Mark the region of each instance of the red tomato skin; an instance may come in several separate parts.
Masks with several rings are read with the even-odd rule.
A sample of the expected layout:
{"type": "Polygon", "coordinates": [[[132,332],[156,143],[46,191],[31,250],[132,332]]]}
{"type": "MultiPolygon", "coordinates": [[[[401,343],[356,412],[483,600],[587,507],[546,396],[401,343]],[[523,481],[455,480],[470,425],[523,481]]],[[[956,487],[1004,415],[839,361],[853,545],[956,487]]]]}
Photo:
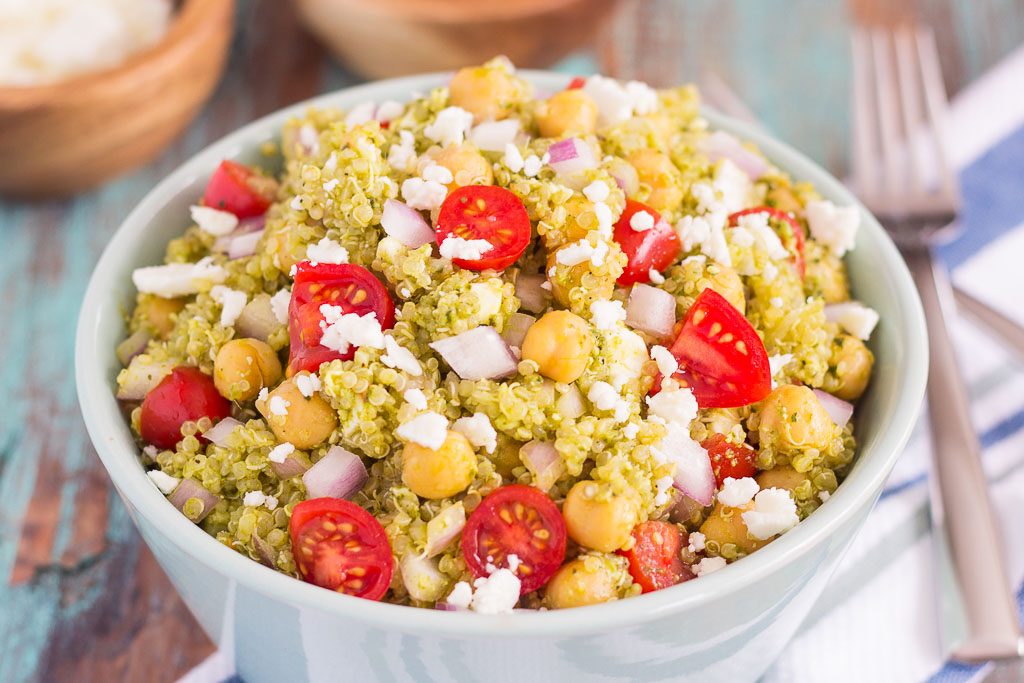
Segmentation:
{"type": "Polygon", "coordinates": [[[531,223],[524,204],[519,197],[507,189],[496,186],[471,185],[458,188],[449,194],[442,204],[437,219],[436,234],[438,246],[449,236],[457,236],[466,239],[485,239],[494,246],[479,259],[472,260],[456,258],[451,261],[461,268],[475,271],[490,270],[503,270],[517,261],[529,244],[531,236],[531,223]]]}
{"type": "Polygon", "coordinates": [[[565,90],[582,89],[585,85],[586,81],[586,77],[582,76],[573,77],[567,86],[565,90]]]}
{"type": "MultiPolygon", "coordinates": [[[[521,581],[521,594],[529,593],[543,586],[559,569],[565,556],[567,533],[565,523],[558,508],[548,495],[531,486],[515,484],[500,487],[489,494],[471,514],[462,532],[462,552],[470,572],[476,577],[485,577],[489,574],[486,568],[488,562],[486,552],[482,556],[481,537],[484,527],[493,527],[500,523],[510,528],[504,529],[506,541],[520,541],[517,545],[510,543],[501,549],[505,555],[516,554],[522,563],[530,565],[531,571],[526,575],[516,572],[521,581]],[[519,527],[513,528],[500,520],[498,510],[503,506],[521,502],[524,507],[534,510],[543,526],[549,533],[546,548],[538,549],[529,545],[529,531],[519,527]]],[[[504,557],[496,557],[493,564],[500,569],[505,566],[504,557]]]]}
{"type": "Polygon", "coordinates": [[[685,538],[683,534],[675,525],[665,522],[652,520],[637,525],[632,532],[634,543],[633,547],[625,551],[618,551],[629,560],[629,570],[634,582],[640,585],[643,593],[660,590],[694,578],[694,575],[682,561],[680,553],[685,538]]]}
{"type": "Polygon", "coordinates": [[[197,421],[203,417],[208,417],[215,422],[230,415],[232,404],[218,392],[211,377],[192,366],[178,366],[148,393],[143,400],[140,419],[140,432],[144,440],[160,449],[172,449],[182,440],[181,427],[187,421],[197,421]]]}
{"type": "Polygon", "coordinates": [[[392,328],[395,322],[395,306],[386,288],[372,272],[356,264],[333,264],[319,263],[314,265],[307,260],[296,265],[295,277],[289,308],[289,329],[290,343],[288,371],[290,375],[303,371],[316,372],[322,363],[337,359],[350,360],[356,352],[353,347],[345,355],[319,345],[323,332],[318,324],[324,319],[318,308],[323,303],[339,304],[346,313],[354,312],[363,315],[373,311],[384,330],[392,328]],[[359,287],[366,295],[361,303],[355,306],[345,299],[327,300],[322,292],[341,291],[350,286],[359,287]],[[323,285],[319,293],[314,294],[310,289],[323,285]]]}
{"type": "Polygon", "coordinates": [[[755,476],[757,469],[756,464],[757,452],[747,444],[734,444],[727,441],[723,434],[714,434],[702,442],[702,446],[709,454],[717,485],[721,487],[725,479],[730,477],[736,479],[755,476]]]}
{"type": "Polygon", "coordinates": [[[681,250],[681,244],[678,236],[673,228],[667,221],[663,220],[658,212],[646,205],[635,200],[627,199],[623,212],[615,226],[613,237],[627,257],[627,265],[617,281],[619,285],[627,286],[637,283],[649,283],[651,269],[661,272],[673,262],[681,250]],[[642,210],[652,215],[655,225],[647,231],[636,231],[630,225],[631,217],[642,210]]]}
{"type": "Polygon", "coordinates": [[[209,180],[204,193],[203,204],[209,207],[230,212],[240,219],[263,215],[272,203],[273,197],[259,190],[251,181],[259,176],[255,171],[248,167],[231,160],[223,160],[209,180]]]}
{"type": "MultiPolygon", "coordinates": [[[[699,406],[705,408],[720,407],[725,408],[745,406],[763,399],[771,392],[771,376],[767,353],[763,343],[755,330],[741,313],[712,288],[706,288],[700,293],[688,312],[679,333],[670,350],[680,364],[680,369],[673,377],[692,390],[699,406]],[[711,339],[709,330],[716,322],[720,327],[719,334],[711,339]],[[724,333],[732,334],[733,341],[721,344],[720,339],[724,333]],[[746,352],[740,352],[736,346],[742,340],[746,352]]],[[[661,378],[659,374],[650,393],[661,391],[661,378]]]]}
{"type": "Polygon", "coordinates": [[[784,221],[790,225],[794,238],[793,263],[801,279],[805,276],[805,260],[804,256],[805,240],[803,230],[796,219],[789,214],[778,209],[766,206],[761,206],[732,213],[728,218],[729,226],[736,226],[740,217],[753,214],[764,213],[777,220],[784,221]]]}
{"type": "Polygon", "coordinates": [[[334,498],[317,498],[300,502],[294,508],[288,525],[297,567],[303,580],[328,589],[371,600],[380,600],[387,593],[394,571],[394,560],[387,535],[381,524],[367,511],[357,504],[347,500],[334,498]],[[359,542],[361,551],[350,564],[370,570],[363,575],[371,577],[372,583],[356,593],[344,590],[338,585],[331,585],[338,571],[343,571],[342,560],[330,567],[330,559],[343,557],[346,553],[342,542],[354,537],[359,542]],[[338,528],[327,533],[328,537],[317,543],[318,555],[311,566],[300,557],[303,537],[321,530],[321,522],[330,521],[338,528]],[[354,530],[346,534],[340,527],[342,522],[353,525],[354,530]],[[343,536],[341,540],[330,540],[333,535],[343,536]]]}

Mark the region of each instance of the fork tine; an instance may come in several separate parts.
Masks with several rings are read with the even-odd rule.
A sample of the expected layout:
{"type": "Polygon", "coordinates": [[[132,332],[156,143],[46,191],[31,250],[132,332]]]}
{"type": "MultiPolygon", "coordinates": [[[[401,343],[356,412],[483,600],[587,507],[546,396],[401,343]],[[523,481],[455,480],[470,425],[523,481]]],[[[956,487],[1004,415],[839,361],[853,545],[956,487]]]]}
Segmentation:
{"type": "Polygon", "coordinates": [[[853,136],[853,180],[858,192],[864,197],[876,195],[879,178],[874,166],[877,151],[880,146],[877,139],[877,127],[875,119],[874,90],[872,79],[871,56],[869,38],[862,28],[854,28],[851,44],[853,61],[853,110],[854,125],[853,136]]]}
{"type": "Polygon", "coordinates": [[[929,174],[929,170],[919,165],[921,160],[918,153],[922,135],[926,135],[926,131],[921,130],[922,119],[921,98],[923,90],[922,78],[918,68],[919,62],[916,55],[915,35],[912,29],[905,27],[894,32],[894,42],[901,108],[903,128],[906,139],[907,176],[913,192],[919,194],[925,191],[925,179],[929,174]]]}
{"type": "Polygon", "coordinates": [[[877,106],[881,137],[881,155],[883,166],[885,193],[891,197],[900,195],[903,190],[904,175],[901,171],[900,154],[901,150],[900,125],[898,109],[899,98],[893,64],[891,42],[887,33],[879,28],[871,32],[873,60],[875,73],[877,106]]]}
{"type": "Polygon", "coordinates": [[[947,135],[948,102],[942,78],[935,36],[933,30],[919,27],[915,32],[917,52],[922,74],[924,97],[929,121],[939,162],[939,186],[944,195],[952,202],[958,202],[957,182],[945,150],[947,135]]]}

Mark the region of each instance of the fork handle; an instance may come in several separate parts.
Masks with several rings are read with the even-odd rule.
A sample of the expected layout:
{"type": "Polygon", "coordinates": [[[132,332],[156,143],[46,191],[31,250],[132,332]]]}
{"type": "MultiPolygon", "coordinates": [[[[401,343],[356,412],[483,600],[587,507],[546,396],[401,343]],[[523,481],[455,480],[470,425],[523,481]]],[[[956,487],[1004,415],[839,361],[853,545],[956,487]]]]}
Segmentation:
{"type": "Polygon", "coordinates": [[[1022,656],[1022,640],[1016,604],[1005,569],[1001,549],[1003,544],[993,512],[988,490],[988,482],[981,464],[979,442],[969,416],[969,405],[946,324],[947,312],[952,310],[952,290],[944,268],[927,248],[905,253],[919,291],[926,316],[930,355],[930,372],[928,382],[928,400],[932,439],[933,469],[940,496],[936,524],[947,532],[958,584],[962,594],[967,618],[967,637],[954,649],[953,658],[971,662],[1022,656]]]}
{"type": "Polygon", "coordinates": [[[966,313],[982,325],[1000,341],[1008,350],[1017,355],[1020,359],[1024,360],[1024,327],[963,290],[955,287],[953,289],[957,308],[966,313]]]}

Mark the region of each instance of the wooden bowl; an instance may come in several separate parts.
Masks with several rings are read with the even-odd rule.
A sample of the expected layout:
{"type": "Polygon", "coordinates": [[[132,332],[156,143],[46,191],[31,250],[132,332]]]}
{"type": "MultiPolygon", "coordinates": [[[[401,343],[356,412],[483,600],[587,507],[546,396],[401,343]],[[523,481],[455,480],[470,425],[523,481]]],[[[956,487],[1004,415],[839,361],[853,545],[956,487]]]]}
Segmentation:
{"type": "Polygon", "coordinates": [[[18,88],[0,86],[0,194],[25,198],[42,198],[67,196],[96,186],[118,175],[145,164],[162,151],[194,117],[211,94],[223,72],[233,30],[234,0],[182,0],[166,34],[156,46],[134,55],[117,67],[42,86],[18,88]]]}
{"type": "Polygon", "coordinates": [[[546,67],[588,42],[598,28],[609,16],[620,0],[294,0],[308,29],[322,40],[347,66],[370,78],[381,78],[413,73],[456,69],[463,66],[481,63],[494,56],[504,54],[520,67],[546,67]]]}

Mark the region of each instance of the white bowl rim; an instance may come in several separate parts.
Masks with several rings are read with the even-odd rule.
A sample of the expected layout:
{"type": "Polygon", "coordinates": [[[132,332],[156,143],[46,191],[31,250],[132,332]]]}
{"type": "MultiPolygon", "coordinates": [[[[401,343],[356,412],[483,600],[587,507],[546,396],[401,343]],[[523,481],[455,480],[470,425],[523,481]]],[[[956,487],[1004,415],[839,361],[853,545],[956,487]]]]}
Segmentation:
{"type": "MultiPolygon", "coordinates": [[[[870,231],[878,245],[877,259],[896,281],[898,292],[908,307],[900,335],[908,348],[901,372],[903,389],[869,460],[864,460],[847,478],[827,503],[790,531],[752,555],[713,574],[665,590],[585,608],[484,617],[473,613],[448,612],[368,601],[327,591],[270,569],[222,545],[180,514],[151,483],[136,459],[137,450],[129,437],[100,360],[114,351],[98,348],[95,321],[105,304],[105,292],[116,291],[117,284],[106,274],[118,260],[117,253],[161,211],[166,198],[198,177],[206,176],[221,158],[232,158],[279,130],[284,121],[311,106],[327,107],[380,98],[379,91],[425,92],[444,83],[450,74],[434,73],[378,81],[321,95],[262,117],[215,142],[190,158],[151,190],[122,223],[101,256],[86,291],[77,329],[75,359],[78,396],[89,435],[114,484],[136,509],[175,546],[178,551],[270,599],[382,628],[414,633],[464,638],[574,636],[609,631],[697,607],[754,583],[822,543],[858,510],[871,505],[910,434],[923,398],[927,366],[923,311],[905,264],[879,224],[837,180],[800,153],[752,127],[705,109],[703,113],[712,125],[754,142],[769,159],[798,179],[812,179],[821,195],[843,205],[857,205],[862,213],[861,230],[870,231]],[[113,450],[131,448],[130,466],[125,466],[113,450]],[[107,393],[96,401],[94,393],[107,393]]],[[[536,87],[553,92],[563,87],[570,76],[551,72],[520,70],[536,87]]]]}

